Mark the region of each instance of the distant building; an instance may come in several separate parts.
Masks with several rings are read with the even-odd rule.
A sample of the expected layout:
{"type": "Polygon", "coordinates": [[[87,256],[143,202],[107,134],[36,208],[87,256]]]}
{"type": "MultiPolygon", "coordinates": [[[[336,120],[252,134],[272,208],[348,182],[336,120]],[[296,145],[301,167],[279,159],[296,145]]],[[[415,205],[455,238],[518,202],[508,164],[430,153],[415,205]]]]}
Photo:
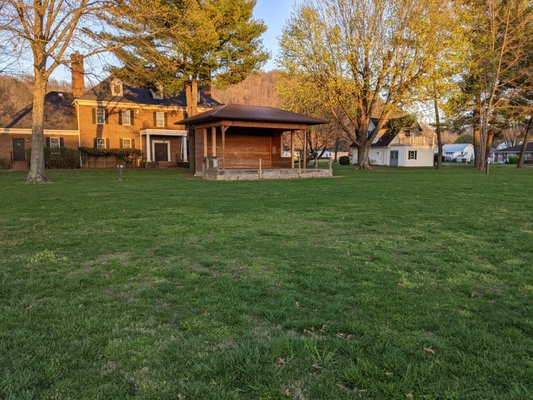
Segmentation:
{"type": "MultiPolygon", "coordinates": [[[[495,163],[505,163],[509,161],[510,157],[519,157],[522,149],[522,144],[513,146],[497,150],[493,150],[491,157],[495,163]]],[[[533,163],[533,141],[527,144],[526,151],[524,157],[524,163],[533,163]]]]}
{"type": "Polygon", "coordinates": [[[474,159],[474,147],[472,144],[464,143],[462,144],[447,144],[443,146],[443,155],[444,161],[451,162],[471,163],[474,159]]]}
{"type": "MultiPolygon", "coordinates": [[[[417,122],[411,126],[403,129],[396,135],[392,134],[389,130],[385,129],[377,136],[373,143],[369,153],[369,160],[371,165],[398,167],[432,167],[434,162],[435,132],[427,125],[421,122],[417,122]]],[[[356,145],[352,145],[352,154],[351,158],[352,164],[357,164],[358,160],[358,150],[356,145]]],[[[370,133],[375,127],[373,122],[369,128],[370,133]]]]}

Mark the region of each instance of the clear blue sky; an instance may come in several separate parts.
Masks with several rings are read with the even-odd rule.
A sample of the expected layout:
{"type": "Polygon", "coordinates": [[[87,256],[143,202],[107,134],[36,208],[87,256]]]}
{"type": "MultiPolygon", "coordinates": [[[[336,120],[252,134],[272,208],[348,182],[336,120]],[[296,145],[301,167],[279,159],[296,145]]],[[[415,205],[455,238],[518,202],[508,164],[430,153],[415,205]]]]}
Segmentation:
{"type": "Polygon", "coordinates": [[[270,70],[275,68],[275,59],[278,53],[278,41],[285,23],[289,18],[293,5],[294,0],[257,0],[257,3],[254,14],[256,18],[264,20],[268,28],[263,37],[264,45],[267,50],[271,52],[271,58],[264,68],[266,70],[270,70]]]}

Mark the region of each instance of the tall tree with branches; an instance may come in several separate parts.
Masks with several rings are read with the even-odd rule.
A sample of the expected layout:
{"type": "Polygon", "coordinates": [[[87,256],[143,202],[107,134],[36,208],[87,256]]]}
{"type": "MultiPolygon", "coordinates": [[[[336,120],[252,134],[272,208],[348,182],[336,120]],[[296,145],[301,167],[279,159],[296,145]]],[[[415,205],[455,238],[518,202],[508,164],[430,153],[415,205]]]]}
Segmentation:
{"type": "Polygon", "coordinates": [[[450,9],[454,7],[454,3],[431,0],[307,0],[295,9],[283,32],[280,44],[281,48],[280,67],[288,76],[312,76],[313,90],[308,95],[319,97],[346,135],[358,148],[358,165],[361,170],[369,168],[369,149],[376,136],[394,114],[411,101],[411,97],[423,84],[423,77],[433,70],[443,42],[443,33],[451,26],[450,9]],[[370,118],[376,118],[376,128],[369,133],[370,118]]]}
{"type": "MultiPolygon", "coordinates": [[[[138,18],[138,12],[134,18],[111,21],[117,28],[141,38],[118,49],[116,54],[124,66],[113,70],[114,75],[125,78],[132,82],[157,90],[163,88],[166,93],[178,93],[186,89],[189,116],[196,113],[198,86],[215,80],[216,84],[221,87],[241,82],[250,74],[259,70],[270,56],[263,50],[261,36],[267,27],[261,22],[252,18],[256,0],[157,0],[157,7],[162,10],[156,18],[138,18]],[[169,26],[175,26],[175,29],[165,29],[169,26]]],[[[106,39],[121,44],[125,39],[119,35],[107,35],[106,39]]]]}
{"type": "Polygon", "coordinates": [[[113,19],[132,18],[135,12],[154,16],[158,10],[153,7],[153,0],[0,0],[0,43],[8,44],[12,49],[20,49],[20,56],[27,56],[31,60],[33,81],[32,145],[30,168],[26,181],[30,183],[47,183],[47,178],[44,161],[44,105],[47,86],[51,76],[60,65],[70,65],[72,53],[80,53],[83,58],[111,50],[115,45],[101,40],[101,32],[109,28],[105,23],[112,15],[113,19]]]}

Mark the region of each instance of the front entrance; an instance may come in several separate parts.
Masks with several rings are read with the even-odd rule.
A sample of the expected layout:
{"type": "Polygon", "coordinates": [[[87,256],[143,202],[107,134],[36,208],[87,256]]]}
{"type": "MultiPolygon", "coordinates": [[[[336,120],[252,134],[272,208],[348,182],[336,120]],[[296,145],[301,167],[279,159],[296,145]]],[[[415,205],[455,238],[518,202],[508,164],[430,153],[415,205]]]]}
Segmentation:
{"type": "Polygon", "coordinates": [[[154,161],[159,162],[159,161],[168,162],[169,158],[168,143],[162,142],[154,142],[154,161]]]}
{"type": "Polygon", "coordinates": [[[26,161],[25,139],[18,139],[14,138],[13,141],[13,161],[26,161]]]}
{"type": "Polygon", "coordinates": [[[393,167],[397,167],[399,164],[399,151],[395,150],[394,150],[390,152],[390,166],[393,167]]]}

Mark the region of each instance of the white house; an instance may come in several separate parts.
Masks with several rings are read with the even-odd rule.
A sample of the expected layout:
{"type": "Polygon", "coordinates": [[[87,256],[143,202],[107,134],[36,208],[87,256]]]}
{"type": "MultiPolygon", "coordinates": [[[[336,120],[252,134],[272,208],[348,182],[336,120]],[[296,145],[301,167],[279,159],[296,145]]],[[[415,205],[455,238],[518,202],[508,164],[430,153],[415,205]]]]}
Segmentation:
{"type": "MultiPolygon", "coordinates": [[[[417,122],[412,126],[404,129],[398,134],[394,136],[387,130],[383,130],[382,134],[378,134],[372,145],[369,155],[369,161],[371,165],[398,167],[432,167],[434,163],[435,133],[425,124],[417,122]]],[[[358,160],[358,150],[356,146],[352,146],[352,164],[357,164],[358,160]]],[[[370,131],[374,129],[374,125],[371,123],[370,131]]]]}
{"type": "Polygon", "coordinates": [[[474,160],[474,145],[466,143],[464,144],[447,144],[443,146],[443,156],[445,161],[452,162],[458,162],[469,163],[474,160]]]}

